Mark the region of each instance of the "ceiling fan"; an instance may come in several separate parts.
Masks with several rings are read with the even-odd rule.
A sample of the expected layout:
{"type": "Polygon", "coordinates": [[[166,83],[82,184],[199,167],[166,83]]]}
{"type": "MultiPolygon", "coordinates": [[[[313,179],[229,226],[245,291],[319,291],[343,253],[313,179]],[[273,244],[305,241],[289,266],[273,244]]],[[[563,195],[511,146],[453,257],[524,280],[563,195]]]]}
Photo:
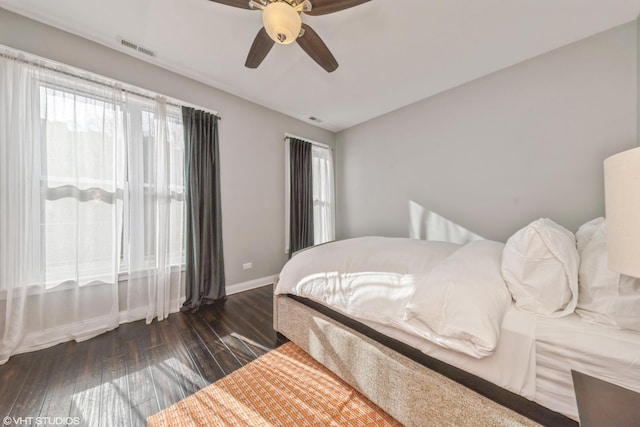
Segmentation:
{"type": "Polygon", "coordinates": [[[210,0],[214,2],[245,9],[262,11],[263,27],[256,36],[251,47],[245,63],[247,68],[257,68],[268,54],[274,43],[283,44],[289,44],[296,41],[309,56],[328,72],[334,72],[338,67],[338,63],[325,44],[314,30],[308,25],[302,22],[300,14],[304,13],[312,16],[329,14],[359,5],[371,0],[231,0],[210,0]]]}

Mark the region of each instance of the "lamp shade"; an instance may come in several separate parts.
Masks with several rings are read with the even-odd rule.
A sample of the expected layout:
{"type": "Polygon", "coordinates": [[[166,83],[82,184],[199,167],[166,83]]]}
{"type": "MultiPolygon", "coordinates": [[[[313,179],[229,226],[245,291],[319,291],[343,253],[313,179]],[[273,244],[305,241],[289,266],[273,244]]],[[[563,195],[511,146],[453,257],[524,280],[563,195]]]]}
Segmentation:
{"type": "Polygon", "coordinates": [[[640,277],[640,148],[635,148],[607,158],[604,163],[607,238],[608,258],[609,268],[613,271],[635,277],[640,277]]]}
{"type": "Polygon", "coordinates": [[[289,44],[296,40],[300,32],[302,23],[299,13],[291,6],[287,2],[279,1],[270,4],[265,7],[262,16],[263,20],[263,24],[267,33],[276,43],[283,44],[289,44]]]}

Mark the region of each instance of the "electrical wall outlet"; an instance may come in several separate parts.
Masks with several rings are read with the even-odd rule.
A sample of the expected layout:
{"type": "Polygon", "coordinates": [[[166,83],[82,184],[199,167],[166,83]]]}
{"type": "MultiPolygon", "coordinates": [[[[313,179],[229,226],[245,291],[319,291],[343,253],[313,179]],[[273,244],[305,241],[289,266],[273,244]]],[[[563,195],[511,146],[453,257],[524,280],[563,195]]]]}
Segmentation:
{"type": "Polygon", "coordinates": [[[252,268],[252,263],[250,262],[246,263],[244,263],[243,266],[243,270],[247,270],[252,268]]]}

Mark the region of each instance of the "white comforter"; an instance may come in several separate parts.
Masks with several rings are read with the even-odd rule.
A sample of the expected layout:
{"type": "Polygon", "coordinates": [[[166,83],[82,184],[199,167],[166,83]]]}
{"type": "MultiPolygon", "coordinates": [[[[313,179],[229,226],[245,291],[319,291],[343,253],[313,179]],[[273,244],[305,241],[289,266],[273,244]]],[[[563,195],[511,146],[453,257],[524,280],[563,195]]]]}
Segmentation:
{"type": "Polygon", "coordinates": [[[340,241],[318,246],[302,252],[291,259],[284,267],[275,290],[276,294],[292,294],[308,298],[354,318],[392,326],[440,345],[479,358],[492,354],[498,342],[501,322],[512,300],[500,273],[500,263],[503,244],[490,241],[474,241],[462,246],[448,243],[395,238],[365,237],[340,241]]]}

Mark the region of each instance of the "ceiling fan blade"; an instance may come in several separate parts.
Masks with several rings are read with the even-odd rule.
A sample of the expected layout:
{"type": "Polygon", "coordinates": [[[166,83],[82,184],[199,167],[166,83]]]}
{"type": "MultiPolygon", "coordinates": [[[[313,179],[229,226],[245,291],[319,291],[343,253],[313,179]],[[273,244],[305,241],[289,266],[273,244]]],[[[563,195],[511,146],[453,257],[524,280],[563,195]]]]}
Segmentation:
{"type": "Polygon", "coordinates": [[[245,64],[246,67],[251,68],[257,68],[262,62],[273,46],[274,42],[268,35],[264,27],[257,33],[257,34],[253,42],[247,57],[245,64]]]}
{"type": "Polygon", "coordinates": [[[252,9],[249,5],[249,0],[210,0],[210,1],[221,4],[245,9],[252,9]]]}
{"type": "Polygon", "coordinates": [[[329,73],[335,71],[338,67],[338,63],[328,48],[318,35],[311,27],[304,23],[303,22],[302,27],[304,30],[304,34],[296,39],[297,42],[304,51],[323,68],[329,73]]]}
{"type": "Polygon", "coordinates": [[[367,2],[371,0],[310,0],[312,5],[312,10],[304,13],[311,15],[323,15],[333,13],[356,6],[367,2]]]}

